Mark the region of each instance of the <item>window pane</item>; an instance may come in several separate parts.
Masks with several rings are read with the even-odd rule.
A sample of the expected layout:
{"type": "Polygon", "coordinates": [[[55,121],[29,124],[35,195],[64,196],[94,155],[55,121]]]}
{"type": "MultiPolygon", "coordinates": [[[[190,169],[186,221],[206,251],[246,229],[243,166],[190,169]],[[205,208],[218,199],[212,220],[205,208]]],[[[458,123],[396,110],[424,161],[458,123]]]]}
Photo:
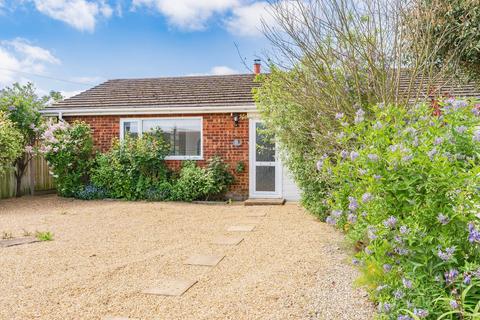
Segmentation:
{"type": "Polygon", "coordinates": [[[152,119],[152,120],[143,120],[143,131],[148,132],[157,129],[161,129],[164,134],[165,141],[169,143],[171,148],[170,155],[177,156],[201,156],[201,119],[152,119]]]}
{"type": "Polygon", "coordinates": [[[154,119],[150,120],[143,120],[143,124],[142,126],[143,132],[147,132],[160,129],[165,132],[170,132],[171,130],[174,126],[174,120],[170,119],[162,119],[164,120],[158,119],[154,119]]]}
{"type": "Polygon", "coordinates": [[[265,129],[264,124],[260,123],[256,123],[256,162],[275,162],[275,144],[271,142],[269,138],[265,137],[265,135],[261,131],[265,129]]]}
{"type": "Polygon", "coordinates": [[[256,191],[275,192],[275,166],[256,166],[256,191]]]}
{"type": "Polygon", "coordinates": [[[138,123],[137,121],[134,121],[130,122],[124,122],[124,129],[123,127],[124,136],[128,136],[136,138],[138,137],[138,123]]]}

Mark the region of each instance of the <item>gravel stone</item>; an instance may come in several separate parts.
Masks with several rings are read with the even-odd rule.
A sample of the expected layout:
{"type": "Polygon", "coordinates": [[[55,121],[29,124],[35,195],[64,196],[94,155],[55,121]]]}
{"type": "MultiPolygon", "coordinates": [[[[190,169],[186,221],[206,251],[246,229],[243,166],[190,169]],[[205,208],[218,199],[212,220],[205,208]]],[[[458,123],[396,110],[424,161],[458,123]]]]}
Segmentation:
{"type": "Polygon", "coordinates": [[[297,205],[269,206],[204,205],[179,203],[109,201],[84,201],[60,198],[50,195],[0,200],[0,230],[11,233],[15,237],[21,237],[25,232],[50,231],[55,235],[53,241],[0,249],[0,319],[83,319],[101,319],[107,315],[149,320],[164,319],[268,319],[352,319],[357,320],[372,319],[375,313],[363,290],[353,286],[358,274],[353,265],[343,235],[330,226],[315,220],[297,205]],[[210,243],[213,238],[225,235],[225,226],[233,225],[249,213],[268,213],[253,232],[244,234],[244,239],[238,246],[220,246],[210,243]],[[199,280],[196,284],[179,297],[164,297],[142,294],[143,290],[157,284],[161,277],[199,280]],[[207,254],[222,254],[226,256],[215,268],[199,268],[183,265],[183,261],[196,252],[207,254]]]}

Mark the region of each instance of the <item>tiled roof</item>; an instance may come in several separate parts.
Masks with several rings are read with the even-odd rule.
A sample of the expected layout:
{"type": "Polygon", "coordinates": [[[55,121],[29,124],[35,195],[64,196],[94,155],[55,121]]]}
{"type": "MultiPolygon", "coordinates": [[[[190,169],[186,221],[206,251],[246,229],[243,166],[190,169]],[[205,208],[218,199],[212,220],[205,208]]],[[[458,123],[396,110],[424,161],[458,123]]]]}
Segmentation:
{"type": "MultiPolygon", "coordinates": [[[[109,80],[77,95],[54,104],[46,109],[54,112],[55,110],[84,109],[95,110],[113,108],[147,108],[204,107],[217,108],[243,106],[254,106],[252,89],[260,85],[254,81],[255,74],[244,74],[242,75],[205,76],[193,76],[161,78],[124,79],[109,80]]],[[[461,84],[457,81],[437,81],[431,89],[427,89],[427,81],[420,76],[411,84],[407,73],[400,76],[399,85],[400,93],[406,93],[411,85],[422,90],[410,90],[410,95],[420,91],[420,98],[453,96],[458,97],[480,97],[480,92],[478,84],[461,84]],[[427,93],[433,89],[434,94],[427,93]]]]}
{"type": "Polygon", "coordinates": [[[404,93],[409,92],[410,96],[418,94],[420,98],[429,98],[452,97],[463,97],[468,98],[473,97],[480,98],[480,87],[479,83],[469,82],[465,80],[453,79],[447,79],[449,80],[441,79],[434,81],[428,81],[427,78],[419,76],[412,83],[407,73],[403,73],[399,80],[399,92],[404,93]]]}
{"type": "Polygon", "coordinates": [[[161,78],[126,79],[109,80],[77,95],[54,104],[48,109],[89,108],[119,108],[126,107],[130,108],[141,107],[190,107],[241,106],[254,104],[252,90],[258,84],[254,82],[255,75],[250,74],[242,75],[202,76],[193,76],[161,78]]]}

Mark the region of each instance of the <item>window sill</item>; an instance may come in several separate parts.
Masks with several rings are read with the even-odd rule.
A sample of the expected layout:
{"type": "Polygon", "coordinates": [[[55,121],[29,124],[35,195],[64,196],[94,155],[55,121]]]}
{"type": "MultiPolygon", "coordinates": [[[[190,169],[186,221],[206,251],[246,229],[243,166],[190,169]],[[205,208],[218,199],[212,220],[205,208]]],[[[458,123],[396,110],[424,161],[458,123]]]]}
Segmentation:
{"type": "Polygon", "coordinates": [[[196,161],[200,160],[204,160],[203,157],[199,156],[168,156],[163,160],[196,160],[196,161]]]}

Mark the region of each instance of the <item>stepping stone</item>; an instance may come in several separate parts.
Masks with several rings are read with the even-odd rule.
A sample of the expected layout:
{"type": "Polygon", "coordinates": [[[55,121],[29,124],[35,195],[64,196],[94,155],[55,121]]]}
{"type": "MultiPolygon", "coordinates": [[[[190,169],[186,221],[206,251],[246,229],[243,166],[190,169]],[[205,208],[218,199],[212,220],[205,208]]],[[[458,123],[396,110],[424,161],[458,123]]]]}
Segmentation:
{"type": "Polygon", "coordinates": [[[243,219],[245,220],[241,220],[240,223],[249,225],[250,224],[254,224],[254,225],[259,223],[261,222],[260,220],[248,219],[243,219]]]}
{"type": "Polygon", "coordinates": [[[226,256],[222,255],[215,255],[211,256],[207,255],[194,255],[190,257],[183,263],[188,265],[209,266],[215,266],[226,256]]]}
{"type": "Polygon", "coordinates": [[[166,280],[160,283],[160,285],[156,287],[151,287],[141,292],[147,294],[153,295],[170,296],[180,296],[193,286],[198,281],[194,280],[189,280],[176,279],[172,280],[166,280]]]}
{"type": "Polygon", "coordinates": [[[227,231],[232,232],[250,232],[254,230],[255,228],[255,226],[249,225],[236,225],[228,228],[227,231]]]}
{"type": "Polygon", "coordinates": [[[2,240],[0,240],[0,247],[8,247],[26,244],[34,243],[39,241],[37,238],[33,237],[26,237],[24,238],[17,238],[2,240]]]}
{"type": "Polygon", "coordinates": [[[264,217],[266,216],[266,212],[253,212],[251,213],[247,213],[246,216],[249,217],[264,217]]]}
{"type": "Polygon", "coordinates": [[[237,245],[245,239],[241,237],[219,237],[212,241],[213,244],[222,245],[237,245]]]}

